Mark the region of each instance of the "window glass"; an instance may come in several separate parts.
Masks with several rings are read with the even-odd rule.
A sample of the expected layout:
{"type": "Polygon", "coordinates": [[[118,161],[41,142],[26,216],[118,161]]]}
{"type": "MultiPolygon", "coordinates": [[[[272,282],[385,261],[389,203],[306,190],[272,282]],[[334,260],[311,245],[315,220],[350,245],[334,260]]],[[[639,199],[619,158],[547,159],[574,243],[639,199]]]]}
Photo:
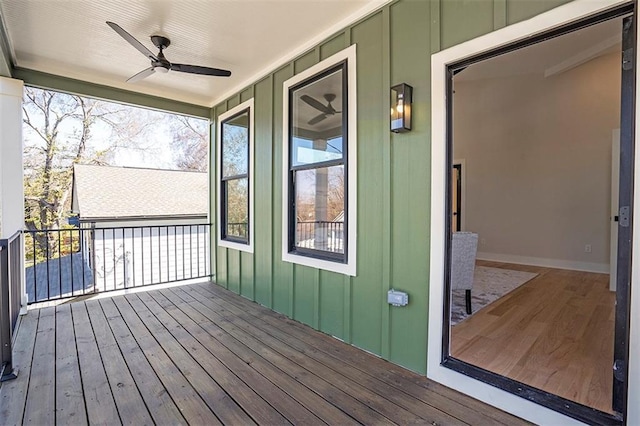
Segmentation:
{"type": "Polygon", "coordinates": [[[344,165],[296,171],[296,183],[295,188],[296,222],[295,243],[296,247],[326,251],[334,253],[344,253],[344,165]]]}
{"type": "Polygon", "coordinates": [[[249,129],[248,131],[249,117],[249,112],[247,111],[222,123],[222,176],[227,177],[241,175],[247,173],[248,169],[249,129]]]}
{"type": "Polygon", "coordinates": [[[347,111],[343,111],[343,106],[346,99],[346,88],[344,82],[345,62],[313,77],[289,91],[292,106],[290,128],[290,148],[289,171],[293,190],[289,195],[292,207],[289,225],[291,239],[289,242],[290,252],[342,262],[346,262],[345,221],[345,161],[346,153],[344,148],[346,139],[345,135],[347,111]]]}
{"type": "Polygon", "coordinates": [[[226,233],[227,237],[235,237],[246,240],[248,236],[249,203],[248,178],[241,178],[226,181],[226,204],[227,208],[226,233]]]}
{"type": "Polygon", "coordinates": [[[219,211],[218,215],[219,237],[219,245],[249,252],[253,251],[252,238],[252,176],[252,127],[252,114],[253,100],[249,100],[220,115],[219,134],[219,211]]]}
{"type": "Polygon", "coordinates": [[[343,116],[342,112],[343,92],[343,70],[341,68],[309,84],[292,91],[292,121],[291,125],[292,147],[292,166],[326,162],[343,158],[343,116]]]}
{"type": "Polygon", "coordinates": [[[293,143],[293,165],[296,166],[324,162],[341,159],[343,155],[342,136],[328,140],[322,139],[313,140],[298,138],[294,138],[293,143]]]}
{"type": "Polygon", "coordinates": [[[283,115],[284,119],[282,161],[283,182],[282,207],[282,261],[356,277],[357,249],[356,229],[357,205],[357,138],[356,107],[357,103],[356,44],[345,49],[295,75],[284,82],[283,115]]]}

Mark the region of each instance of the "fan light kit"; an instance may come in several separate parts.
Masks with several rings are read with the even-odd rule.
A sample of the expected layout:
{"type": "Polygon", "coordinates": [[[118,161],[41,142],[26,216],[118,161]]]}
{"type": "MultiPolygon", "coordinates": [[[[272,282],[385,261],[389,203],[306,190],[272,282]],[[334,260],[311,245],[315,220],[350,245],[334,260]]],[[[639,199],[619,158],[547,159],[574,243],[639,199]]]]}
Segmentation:
{"type": "Polygon", "coordinates": [[[141,43],[117,24],[107,21],[106,23],[123,38],[151,61],[151,66],[129,78],[126,82],[135,82],[143,79],[156,72],[163,73],[167,73],[171,70],[180,72],[221,77],[229,77],[232,73],[227,70],[200,66],[172,63],[166,59],[163,52],[171,43],[167,37],[156,35],[151,36],[151,41],[159,50],[157,55],[154,54],[141,43]]]}

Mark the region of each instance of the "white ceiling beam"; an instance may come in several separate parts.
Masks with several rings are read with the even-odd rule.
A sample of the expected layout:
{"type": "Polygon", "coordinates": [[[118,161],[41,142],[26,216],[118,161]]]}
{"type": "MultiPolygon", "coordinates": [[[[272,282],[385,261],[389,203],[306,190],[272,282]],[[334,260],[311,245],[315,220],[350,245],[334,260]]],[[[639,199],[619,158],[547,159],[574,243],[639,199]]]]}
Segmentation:
{"type": "Polygon", "coordinates": [[[607,50],[613,47],[621,42],[621,34],[617,34],[594,45],[587,49],[583,50],[553,66],[547,68],[544,73],[545,78],[564,72],[583,64],[599,56],[607,50]]]}

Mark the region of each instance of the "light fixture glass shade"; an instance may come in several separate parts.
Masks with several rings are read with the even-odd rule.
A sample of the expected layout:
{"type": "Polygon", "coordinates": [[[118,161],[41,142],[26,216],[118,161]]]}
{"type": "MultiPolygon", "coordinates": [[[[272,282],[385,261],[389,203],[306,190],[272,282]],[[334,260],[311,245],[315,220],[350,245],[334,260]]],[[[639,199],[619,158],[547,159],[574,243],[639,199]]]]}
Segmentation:
{"type": "Polygon", "coordinates": [[[392,132],[399,133],[411,130],[411,115],[412,93],[412,87],[404,83],[391,87],[391,106],[390,129],[392,132]]]}

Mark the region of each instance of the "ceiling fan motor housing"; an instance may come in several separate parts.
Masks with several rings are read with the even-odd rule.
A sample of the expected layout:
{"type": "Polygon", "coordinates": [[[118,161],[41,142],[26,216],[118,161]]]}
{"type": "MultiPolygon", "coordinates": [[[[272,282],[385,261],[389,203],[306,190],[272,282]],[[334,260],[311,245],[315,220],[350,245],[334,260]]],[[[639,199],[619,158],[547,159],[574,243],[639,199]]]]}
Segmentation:
{"type": "Polygon", "coordinates": [[[170,45],[170,41],[168,38],[161,36],[155,35],[150,37],[154,45],[159,49],[159,53],[157,55],[158,61],[152,61],[152,68],[157,72],[163,73],[167,73],[171,68],[171,63],[164,57],[163,50],[170,45]]]}

